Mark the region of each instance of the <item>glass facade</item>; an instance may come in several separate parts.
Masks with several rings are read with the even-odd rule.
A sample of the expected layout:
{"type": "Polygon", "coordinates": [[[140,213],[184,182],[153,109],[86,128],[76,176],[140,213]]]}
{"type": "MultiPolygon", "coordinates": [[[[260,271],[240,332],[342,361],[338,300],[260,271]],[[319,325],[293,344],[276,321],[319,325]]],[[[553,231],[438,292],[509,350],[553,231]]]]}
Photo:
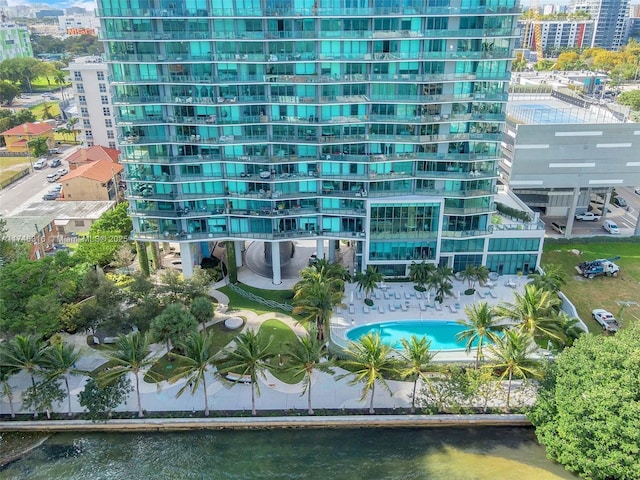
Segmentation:
{"type": "Polygon", "coordinates": [[[149,241],[258,240],[275,242],[298,239],[356,240],[360,268],[372,263],[395,273],[415,260],[441,261],[441,251],[456,252],[480,249],[491,233],[498,160],[518,8],[514,0],[97,0],[105,50],[136,239],[149,241]]]}

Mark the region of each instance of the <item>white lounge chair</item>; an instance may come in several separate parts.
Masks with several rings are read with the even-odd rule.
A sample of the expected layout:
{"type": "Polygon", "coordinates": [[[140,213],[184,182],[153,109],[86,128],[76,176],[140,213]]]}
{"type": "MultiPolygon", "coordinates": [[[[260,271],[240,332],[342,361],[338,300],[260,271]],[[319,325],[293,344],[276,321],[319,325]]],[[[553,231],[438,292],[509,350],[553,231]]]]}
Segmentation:
{"type": "Polygon", "coordinates": [[[477,292],[479,297],[482,299],[486,298],[487,293],[486,295],[484,292],[483,292],[479,290],[477,292]]]}
{"type": "Polygon", "coordinates": [[[384,307],[381,305],[379,305],[378,308],[379,313],[384,314],[385,312],[384,307]]]}
{"type": "Polygon", "coordinates": [[[452,313],[457,313],[458,311],[458,310],[455,305],[452,304],[448,306],[452,313]]]}
{"type": "Polygon", "coordinates": [[[493,298],[496,299],[498,298],[498,295],[492,290],[487,293],[493,298]]]}
{"type": "Polygon", "coordinates": [[[423,294],[420,292],[416,292],[416,297],[418,300],[422,300],[423,298],[423,294]]]}
{"type": "Polygon", "coordinates": [[[370,312],[370,308],[366,305],[364,305],[363,308],[363,313],[365,314],[369,314],[370,312]]]}
{"type": "Polygon", "coordinates": [[[351,314],[355,314],[355,309],[354,305],[350,305],[349,308],[349,313],[351,314]]]}
{"type": "Polygon", "coordinates": [[[425,303],[424,302],[420,302],[419,305],[420,310],[422,311],[426,311],[427,309],[427,307],[425,303]]]}
{"type": "Polygon", "coordinates": [[[401,297],[400,292],[395,292],[395,298],[399,300],[400,298],[401,300],[401,297]]]}
{"type": "Polygon", "coordinates": [[[357,297],[360,301],[361,300],[363,299],[363,295],[362,292],[358,291],[360,292],[357,292],[357,297]]]}
{"type": "Polygon", "coordinates": [[[405,292],[405,299],[409,300],[410,298],[411,300],[411,293],[409,292],[405,292]]]}
{"type": "Polygon", "coordinates": [[[395,310],[395,309],[394,305],[390,304],[389,305],[389,310],[390,312],[394,312],[395,310]]]}
{"type": "Polygon", "coordinates": [[[402,304],[401,306],[401,310],[405,312],[409,311],[408,310],[408,306],[406,304],[402,304]]]}
{"type": "Polygon", "coordinates": [[[434,308],[438,311],[442,311],[442,307],[440,303],[437,301],[435,301],[434,304],[434,308]]]}

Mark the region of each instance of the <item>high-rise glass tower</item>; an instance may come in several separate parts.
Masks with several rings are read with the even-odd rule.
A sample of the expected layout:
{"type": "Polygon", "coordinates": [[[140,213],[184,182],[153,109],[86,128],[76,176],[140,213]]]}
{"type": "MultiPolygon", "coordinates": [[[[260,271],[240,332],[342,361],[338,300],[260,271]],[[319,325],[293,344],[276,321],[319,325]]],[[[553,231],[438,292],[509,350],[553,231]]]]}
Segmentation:
{"type": "MultiPolygon", "coordinates": [[[[471,263],[487,262],[502,128],[519,6],[513,0],[97,0],[108,64],[136,240],[181,242],[184,273],[201,255],[207,256],[210,242],[259,240],[271,244],[300,239],[316,239],[318,256],[332,258],[334,242],[347,240],[356,244],[356,269],[374,263],[385,275],[404,276],[411,261],[447,264],[459,270],[471,263]]],[[[280,248],[271,248],[274,283],[280,283],[280,248]]]]}

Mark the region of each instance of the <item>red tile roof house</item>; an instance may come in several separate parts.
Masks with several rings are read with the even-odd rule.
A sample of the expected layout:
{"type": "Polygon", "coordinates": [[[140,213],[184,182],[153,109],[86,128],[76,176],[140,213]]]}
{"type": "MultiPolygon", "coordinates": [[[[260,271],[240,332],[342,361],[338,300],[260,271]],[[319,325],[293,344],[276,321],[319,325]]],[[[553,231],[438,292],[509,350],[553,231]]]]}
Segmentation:
{"type": "Polygon", "coordinates": [[[46,137],[48,145],[52,145],[54,141],[54,133],[55,123],[43,122],[38,122],[34,123],[25,123],[0,133],[4,138],[7,147],[7,151],[16,153],[20,152],[24,153],[28,152],[27,145],[28,142],[38,137],[46,137]]]}
{"type": "Polygon", "coordinates": [[[113,162],[109,160],[99,160],[84,164],[76,168],[66,175],[62,177],[59,181],[63,186],[63,199],[73,201],[84,201],[88,200],[97,201],[102,201],[115,200],[118,193],[119,176],[123,169],[122,165],[113,162]]]}
{"type": "Polygon", "coordinates": [[[80,149],[70,155],[67,159],[71,171],[82,165],[100,160],[107,160],[117,164],[121,151],[97,145],[86,149],[80,149]]]}

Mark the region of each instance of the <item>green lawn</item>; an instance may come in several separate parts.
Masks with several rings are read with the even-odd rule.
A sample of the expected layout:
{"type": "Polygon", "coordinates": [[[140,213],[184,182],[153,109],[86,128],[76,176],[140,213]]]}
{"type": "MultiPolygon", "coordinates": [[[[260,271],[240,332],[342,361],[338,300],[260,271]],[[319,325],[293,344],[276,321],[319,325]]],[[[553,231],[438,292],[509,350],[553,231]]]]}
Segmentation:
{"type": "MultiPolygon", "coordinates": [[[[240,331],[240,329],[233,330],[229,330],[224,326],[224,322],[219,322],[208,327],[207,330],[213,337],[213,346],[215,351],[221,352],[226,346],[230,344],[240,331]]],[[[176,367],[181,363],[177,360],[170,361],[166,353],[153,365],[150,371],[154,373],[155,380],[148,376],[145,376],[144,381],[148,383],[155,383],[161,381],[168,380],[172,375],[176,367]]]]}
{"type": "Polygon", "coordinates": [[[271,342],[269,350],[274,357],[272,363],[275,367],[272,371],[273,375],[281,381],[290,384],[297,384],[303,379],[302,375],[295,376],[285,370],[290,364],[285,355],[282,358],[282,366],[278,365],[278,354],[289,352],[288,344],[293,344],[298,341],[295,333],[290,327],[280,320],[274,319],[270,319],[262,323],[259,330],[259,334],[265,335],[271,337],[271,342]]]}
{"type": "MultiPolygon", "coordinates": [[[[293,317],[299,319],[300,317],[287,311],[270,307],[249,299],[236,293],[227,286],[218,289],[229,297],[229,307],[235,309],[245,309],[254,311],[258,314],[273,312],[279,312],[293,317]]],[[[281,303],[286,303],[291,304],[292,300],[292,292],[288,290],[265,290],[256,288],[243,284],[238,284],[238,286],[245,290],[263,298],[281,303]]]]}
{"type": "MultiPolygon", "coordinates": [[[[550,241],[545,242],[542,265],[551,263],[560,266],[566,276],[567,284],[561,289],[575,305],[581,318],[593,332],[598,332],[602,329],[591,317],[591,311],[595,308],[603,308],[618,316],[621,307],[615,301],[634,301],[640,303],[640,241],[631,239],[593,241],[581,239],[577,239],[571,243],[550,241]],[[617,256],[622,257],[614,262],[620,266],[621,271],[618,277],[599,276],[592,279],[585,279],[576,272],[575,268],[580,262],[602,258],[612,258],[617,256]],[[574,254],[571,250],[580,251],[579,255],[574,254]]],[[[624,309],[621,322],[623,326],[633,321],[640,321],[640,306],[634,305],[624,309]]]]}
{"type": "Polygon", "coordinates": [[[29,157],[0,157],[0,183],[7,180],[20,171],[30,167],[29,157]]]}
{"type": "Polygon", "coordinates": [[[43,119],[43,116],[45,105],[48,105],[50,114],[54,117],[60,115],[60,110],[58,102],[43,102],[28,109],[33,113],[35,117],[39,120],[43,119]]]}

